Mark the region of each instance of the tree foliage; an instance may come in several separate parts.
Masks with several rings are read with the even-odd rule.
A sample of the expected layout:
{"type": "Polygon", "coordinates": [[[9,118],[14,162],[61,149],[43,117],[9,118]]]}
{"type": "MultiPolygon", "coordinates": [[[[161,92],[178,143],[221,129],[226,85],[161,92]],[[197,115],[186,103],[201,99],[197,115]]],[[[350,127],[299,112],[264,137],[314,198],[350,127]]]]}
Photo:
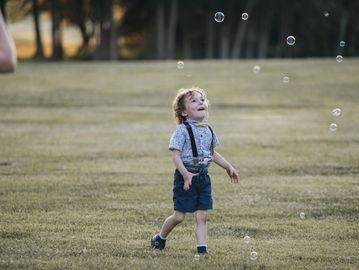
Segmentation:
{"type": "MultiPolygon", "coordinates": [[[[297,1],[279,0],[160,0],[41,0],[12,0],[31,3],[31,11],[34,17],[36,31],[38,13],[49,11],[52,19],[53,59],[62,59],[61,22],[66,22],[79,28],[82,38],[82,44],[76,57],[87,59],[105,59],[114,60],[118,58],[152,59],[205,58],[226,59],[257,58],[308,57],[328,57],[338,53],[348,56],[357,56],[359,49],[359,18],[356,14],[359,10],[359,1],[345,0],[301,0],[297,1]],[[225,14],[225,20],[219,24],[213,17],[218,10],[225,14]],[[290,35],[296,36],[295,46],[288,46],[285,38],[290,35]],[[122,17],[116,18],[114,11],[115,5],[123,11],[122,17]],[[242,13],[248,13],[249,19],[242,20],[242,13]],[[346,41],[346,46],[340,48],[339,41],[346,41]]],[[[41,56],[40,32],[38,33],[36,54],[41,56]]],[[[5,8],[6,0],[0,0],[0,7],[5,8]]]]}

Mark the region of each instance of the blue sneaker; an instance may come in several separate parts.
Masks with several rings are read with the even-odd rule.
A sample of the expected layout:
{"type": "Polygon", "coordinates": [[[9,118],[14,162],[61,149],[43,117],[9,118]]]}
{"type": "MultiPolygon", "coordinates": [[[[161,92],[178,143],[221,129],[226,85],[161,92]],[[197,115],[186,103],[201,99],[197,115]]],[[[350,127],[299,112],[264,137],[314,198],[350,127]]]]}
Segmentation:
{"type": "Polygon", "coordinates": [[[161,239],[159,235],[160,234],[158,234],[154,235],[151,239],[151,248],[154,249],[163,250],[165,247],[166,240],[161,239]]]}
{"type": "Polygon", "coordinates": [[[197,253],[200,255],[208,255],[207,248],[207,246],[198,246],[197,249],[197,253]]]}

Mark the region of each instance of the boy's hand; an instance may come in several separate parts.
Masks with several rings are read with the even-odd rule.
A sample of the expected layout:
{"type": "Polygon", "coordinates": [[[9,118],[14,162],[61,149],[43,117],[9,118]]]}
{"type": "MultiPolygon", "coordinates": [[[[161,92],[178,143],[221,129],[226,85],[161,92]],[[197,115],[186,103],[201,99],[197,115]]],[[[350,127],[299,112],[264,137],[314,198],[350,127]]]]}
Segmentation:
{"type": "Polygon", "coordinates": [[[192,180],[193,177],[199,175],[199,173],[194,174],[190,172],[188,172],[183,175],[184,181],[184,187],[183,185],[184,190],[188,190],[190,188],[192,180]]]}
{"type": "Polygon", "coordinates": [[[235,169],[231,166],[227,169],[226,168],[227,173],[231,179],[231,182],[234,183],[238,183],[239,177],[239,176],[235,169]]]}

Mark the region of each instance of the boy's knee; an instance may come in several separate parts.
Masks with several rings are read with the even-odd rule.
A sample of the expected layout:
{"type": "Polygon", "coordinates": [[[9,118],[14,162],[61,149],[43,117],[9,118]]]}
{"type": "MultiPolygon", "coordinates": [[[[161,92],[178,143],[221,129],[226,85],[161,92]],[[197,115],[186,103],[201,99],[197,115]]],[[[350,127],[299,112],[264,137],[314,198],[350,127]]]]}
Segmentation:
{"type": "Polygon", "coordinates": [[[185,213],[180,212],[176,212],[173,214],[173,218],[176,223],[181,223],[185,218],[185,213]]]}
{"type": "Polygon", "coordinates": [[[206,222],[208,218],[208,214],[207,211],[198,211],[195,216],[196,218],[197,223],[200,222],[206,222]]]}

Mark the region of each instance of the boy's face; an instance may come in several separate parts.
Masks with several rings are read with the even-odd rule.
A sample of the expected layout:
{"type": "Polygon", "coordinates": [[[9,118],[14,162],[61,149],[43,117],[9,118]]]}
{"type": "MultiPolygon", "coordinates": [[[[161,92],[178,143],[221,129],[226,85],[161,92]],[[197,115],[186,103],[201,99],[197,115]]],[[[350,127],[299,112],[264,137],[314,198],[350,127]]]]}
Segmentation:
{"type": "Polygon", "coordinates": [[[207,118],[208,110],[208,104],[207,100],[203,97],[201,93],[194,91],[192,96],[189,96],[185,98],[185,110],[183,113],[188,116],[186,117],[188,118],[199,121],[203,121],[207,118]]]}

